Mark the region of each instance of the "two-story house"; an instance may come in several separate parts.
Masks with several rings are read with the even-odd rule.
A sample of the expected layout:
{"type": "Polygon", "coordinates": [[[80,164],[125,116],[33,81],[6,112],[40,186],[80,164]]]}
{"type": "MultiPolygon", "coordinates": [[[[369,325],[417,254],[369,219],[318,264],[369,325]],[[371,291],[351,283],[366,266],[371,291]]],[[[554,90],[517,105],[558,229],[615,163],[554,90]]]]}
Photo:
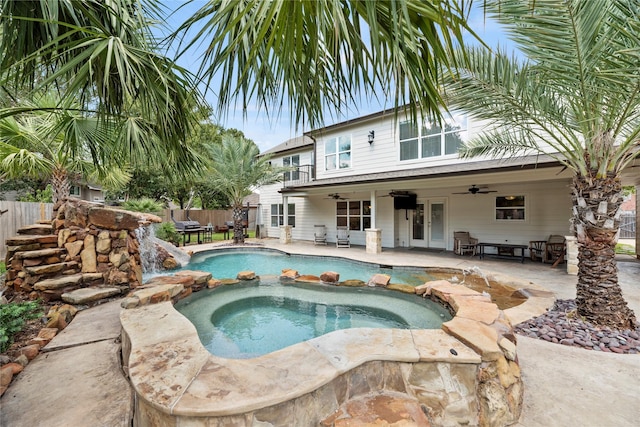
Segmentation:
{"type": "Polygon", "coordinates": [[[467,231],[480,241],[527,245],[530,240],[544,239],[552,234],[570,235],[571,198],[570,187],[572,173],[548,156],[529,156],[496,160],[484,158],[460,159],[457,154],[459,146],[482,129],[483,125],[464,114],[453,114],[442,127],[419,119],[419,126],[404,116],[396,117],[393,111],[384,111],[311,131],[262,153],[271,155],[273,164],[294,167],[294,171],[285,173],[284,182],[261,188],[262,219],[268,237],[280,237],[284,225],[289,225],[292,240],[314,240],[314,224],[326,225],[328,242],[335,242],[337,226],[348,226],[352,244],[376,248],[420,247],[453,250],[453,231],[467,231]]]}

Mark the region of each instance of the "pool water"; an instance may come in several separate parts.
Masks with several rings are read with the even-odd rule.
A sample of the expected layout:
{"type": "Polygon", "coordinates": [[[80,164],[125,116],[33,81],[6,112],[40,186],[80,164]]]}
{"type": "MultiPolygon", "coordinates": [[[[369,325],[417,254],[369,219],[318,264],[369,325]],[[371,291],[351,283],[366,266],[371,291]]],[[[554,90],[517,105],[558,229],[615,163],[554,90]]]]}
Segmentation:
{"type": "Polygon", "coordinates": [[[302,275],[310,275],[319,276],[323,273],[329,271],[339,272],[341,280],[353,279],[367,282],[375,273],[389,274],[392,283],[408,284],[416,286],[424,283],[426,275],[424,269],[405,267],[387,267],[335,257],[331,257],[300,255],[292,255],[282,252],[262,249],[256,250],[234,249],[230,250],[202,252],[194,255],[189,263],[185,268],[192,270],[199,270],[211,272],[214,277],[220,279],[236,277],[239,271],[247,270],[255,272],[259,276],[281,275],[283,269],[295,269],[302,275]]]}
{"type": "Polygon", "coordinates": [[[439,329],[444,321],[450,320],[451,316],[445,307],[417,296],[379,288],[352,288],[315,284],[283,284],[274,278],[252,283],[245,283],[205,290],[179,301],[175,307],[193,323],[204,346],[214,355],[230,358],[252,358],[278,350],[340,329],[361,328],[439,329]]]}

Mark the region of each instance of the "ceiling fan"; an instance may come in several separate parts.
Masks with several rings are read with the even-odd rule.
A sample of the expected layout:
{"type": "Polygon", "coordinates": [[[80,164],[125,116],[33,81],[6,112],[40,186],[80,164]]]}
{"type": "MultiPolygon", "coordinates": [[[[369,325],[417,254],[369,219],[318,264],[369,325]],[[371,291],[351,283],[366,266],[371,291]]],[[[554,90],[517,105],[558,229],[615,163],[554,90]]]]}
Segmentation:
{"type": "Polygon", "coordinates": [[[457,192],[452,194],[474,194],[472,195],[479,194],[485,194],[498,192],[494,190],[482,190],[482,188],[487,188],[485,187],[478,187],[474,184],[465,192],[457,192]]]}
{"type": "Polygon", "coordinates": [[[341,200],[347,200],[347,198],[341,197],[339,193],[330,193],[326,199],[341,200]]]}

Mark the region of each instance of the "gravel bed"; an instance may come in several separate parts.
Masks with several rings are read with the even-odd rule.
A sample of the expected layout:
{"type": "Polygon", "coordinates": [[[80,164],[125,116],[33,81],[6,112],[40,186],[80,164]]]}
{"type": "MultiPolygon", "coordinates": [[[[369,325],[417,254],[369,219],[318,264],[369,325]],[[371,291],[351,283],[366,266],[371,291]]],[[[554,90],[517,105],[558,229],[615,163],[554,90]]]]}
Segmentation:
{"type": "Polygon", "coordinates": [[[557,300],[553,308],[546,313],[514,326],[516,333],[527,337],[541,339],[546,341],[590,350],[623,354],[640,354],[640,323],[636,323],[636,328],[619,331],[606,328],[600,328],[580,319],[576,312],[576,304],[574,299],[567,300],[557,300]]]}

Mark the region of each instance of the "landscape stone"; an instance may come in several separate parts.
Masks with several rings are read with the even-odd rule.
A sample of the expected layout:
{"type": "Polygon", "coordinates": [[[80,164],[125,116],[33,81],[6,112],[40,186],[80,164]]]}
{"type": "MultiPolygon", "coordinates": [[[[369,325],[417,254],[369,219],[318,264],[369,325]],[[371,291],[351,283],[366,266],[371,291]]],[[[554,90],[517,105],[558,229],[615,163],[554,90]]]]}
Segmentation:
{"type": "Polygon", "coordinates": [[[7,365],[3,365],[0,369],[0,387],[6,387],[10,384],[14,374],[13,373],[13,369],[11,366],[7,365]]]}
{"type": "Polygon", "coordinates": [[[381,287],[385,287],[389,284],[391,277],[390,275],[384,274],[375,274],[375,275],[371,277],[367,284],[369,286],[374,287],[376,286],[381,287]]]}
{"type": "Polygon", "coordinates": [[[25,267],[24,270],[28,273],[34,276],[39,275],[46,275],[63,271],[68,267],[68,263],[55,263],[57,264],[41,265],[42,266],[25,267]]]}
{"type": "Polygon", "coordinates": [[[103,288],[81,288],[62,295],[62,300],[71,304],[85,304],[120,294],[120,289],[112,287],[105,287],[103,288]]]}
{"type": "Polygon", "coordinates": [[[339,273],[331,271],[326,271],[328,272],[324,272],[320,275],[320,279],[323,283],[327,283],[334,284],[339,282],[339,277],[340,277],[339,273]]]}
{"type": "Polygon", "coordinates": [[[207,286],[210,289],[212,289],[222,285],[223,283],[221,282],[223,281],[213,278],[208,281],[207,286]]]}
{"type": "Polygon", "coordinates": [[[301,275],[295,279],[296,282],[311,283],[321,283],[321,279],[317,276],[311,275],[301,275]]]}
{"type": "Polygon", "coordinates": [[[63,276],[55,278],[50,279],[46,279],[38,282],[34,285],[34,289],[38,290],[42,290],[57,289],[72,285],[78,285],[82,282],[83,274],[75,274],[73,275],[63,276]]]}
{"type": "Polygon", "coordinates": [[[37,258],[42,258],[55,255],[59,255],[65,251],[63,249],[55,248],[51,248],[47,249],[43,249],[30,251],[20,252],[15,252],[14,257],[18,259],[37,258]]]}
{"type": "Polygon", "coordinates": [[[33,345],[28,345],[21,348],[17,350],[17,355],[22,355],[26,356],[29,361],[33,360],[38,354],[40,350],[40,346],[36,344],[31,344],[33,345]]]}
{"type": "Polygon", "coordinates": [[[364,281],[356,279],[350,279],[341,282],[338,284],[339,286],[352,287],[363,287],[367,285],[364,281]]]}
{"type": "Polygon", "coordinates": [[[18,234],[25,235],[48,235],[52,234],[53,229],[51,224],[33,224],[27,225],[21,227],[17,230],[18,234]]]}
{"type": "Polygon", "coordinates": [[[108,208],[96,206],[89,207],[88,216],[88,222],[100,228],[110,230],[123,230],[135,231],[139,226],[141,221],[146,221],[158,223],[162,222],[161,218],[155,215],[132,212],[119,209],[108,208]]]}
{"type": "Polygon", "coordinates": [[[415,287],[410,285],[404,284],[400,284],[390,283],[387,287],[387,289],[401,292],[409,294],[415,294],[415,287]]]}
{"type": "Polygon", "coordinates": [[[67,327],[68,324],[63,315],[57,312],[50,316],[50,317],[46,325],[47,328],[55,328],[59,330],[62,330],[67,327]]]}
{"type": "Polygon", "coordinates": [[[181,266],[179,264],[173,257],[167,257],[162,263],[163,268],[167,270],[173,270],[181,266]]]}
{"type": "Polygon", "coordinates": [[[64,246],[67,251],[69,257],[75,257],[79,254],[83,247],[83,241],[77,240],[76,241],[67,243],[64,244],[64,246]]]}
{"type": "Polygon", "coordinates": [[[289,280],[294,280],[299,276],[299,272],[296,270],[286,268],[288,269],[282,269],[280,277],[280,279],[289,280]]]}
{"type": "Polygon", "coordinates": [[[82,267],[81,271],[84,273],[91,273],[97,271],[97,262],[95,248],[95,236],[88,234],[84,239],[84,248],[80,254],[82,262],[82,267]]]}
{"type": "Polygon", "coordinates": [[[256,278],[255,272],[251,271],[240,271],[237,275],[237,279],[240,280],[252,280],[256,278]]]}
{"type": "Polygon", "coordinates": [[[183,270],[175,273],[175,275],[179,277],[184,276],[189,276],[193,278],[196,284],[206,284],[212,277],[211,273],[203,271],[189,270],[183,270]]]}
{"type": "Polygon", "coordinates": [[[98,239],[96,245],[96,249],[97,253],[102,254],[108,254],[111,249],[111,242],[110,233],[107,231],[103,231],[98,234],[98,239]]]}
{"type": "Polygon", "coordinates": [[[24,355],[19,355],[13,360],[17,363],[23,366],[23,367],[27,366],[29,362],[28,358],[24,355]]]}

